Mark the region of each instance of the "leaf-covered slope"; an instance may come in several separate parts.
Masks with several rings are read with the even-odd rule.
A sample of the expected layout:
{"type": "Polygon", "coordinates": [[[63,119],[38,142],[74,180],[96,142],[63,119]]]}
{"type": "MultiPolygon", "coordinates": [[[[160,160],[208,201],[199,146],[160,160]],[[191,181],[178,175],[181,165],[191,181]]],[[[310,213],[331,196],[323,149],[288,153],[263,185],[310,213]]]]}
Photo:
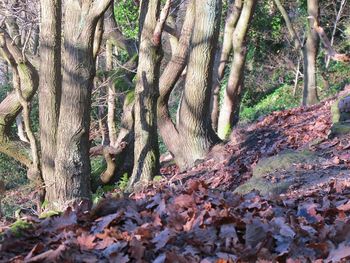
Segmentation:
{"type": "Polygon", "coordinates": [[[128,198],[107,198],[91,211],[83,213],[81,208],[70,208],[61,215],[45,219],[30,217],[25,218],[32,226],[19,231],[21,237],[15,237],[13,231],[4,226],[0,250],[0,261],[9,262],[201,262],[306,262],[336,262],[350,260],[350,212],[349,189],[350,150],[349,135],[328,139],[331,122],[330,110],[331,100],[309,108],[300,108],[274,113],[249,126],[238,128],[232,134],[231,141],[224,146],[213,149],[207,160],[185,173],[177,174],[174,167],[163,168],[163,173],[169,180],[147,189],[128,198]],[[324,161],[293,164],[293,170],[282,169],[267,173],[267,182],[274,184],[279,177],[302,174],[317,174],[327,180],[302,182],[298,187],[291,187],[283,194],[278,194],[262,196],[254,191],[244,195],[233,194],[233,190],[251,178],[253,170],[260,160],[288,150],[308,150],[324,161]]]}

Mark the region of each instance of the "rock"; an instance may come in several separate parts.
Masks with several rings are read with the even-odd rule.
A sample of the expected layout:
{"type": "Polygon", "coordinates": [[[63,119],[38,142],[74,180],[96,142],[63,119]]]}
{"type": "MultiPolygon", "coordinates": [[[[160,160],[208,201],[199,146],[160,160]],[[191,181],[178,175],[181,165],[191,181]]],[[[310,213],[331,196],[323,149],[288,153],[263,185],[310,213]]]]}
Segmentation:
{"type": "Polygon", "coordinates": [[[310,151],[305,150],[303,151],[289,151],[264,159],[260,160],[254,169],[252,178],[242,185],[235,189],[234,193],[245,194],[255,190],[259,191],[263,195],[277,195],[286,192],[291,186],[299,183],[301,179],[296,171],[296,167],[295,164],[308,164],[317,161],[318,157],[310,151]]]}
{"type": "Polygon", "coordinates": [[[277,171],[286,170],[292,167],[296,163],[305,163],[315,158],[314,154],[310,151],[305,150],[303,151],[286,151],[277,155],[264,159],[260,160],[256,166],[253,170],[253,177],[262,177],[267,174],[277,171]]]}
{"type": "Polygon", "coordinates": [[[332,106],[331,108],[332,120],[333,124],[331,128],[331,136],[335,136],[342,135],[350,133],[350,95],[346,95],[337,100],[332,106]]]}
{"type": "Polygon", "coordinates": [[[350,133],[350,123],[344,123],[340,122],[338,123],[334,123],[331,128],[331,135],[333,136],[337,136],[341,135],[348,134],[350,133]]]}

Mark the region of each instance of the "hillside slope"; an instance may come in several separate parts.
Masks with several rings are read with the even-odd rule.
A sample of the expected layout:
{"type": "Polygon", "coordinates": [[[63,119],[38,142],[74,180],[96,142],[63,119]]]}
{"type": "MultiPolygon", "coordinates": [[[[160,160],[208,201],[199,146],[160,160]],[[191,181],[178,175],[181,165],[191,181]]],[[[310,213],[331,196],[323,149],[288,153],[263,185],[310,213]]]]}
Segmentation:
{"type": "Polygon", "coordinates": [[[229,142],[223,146],[215,147],[206,160],[185,173],[176,173],[176,166],[163,167],[162,172],[167,179],[129,197],[108,197],[90,212],[83,212],[83,205],[68,209],[62,214],[44,219],[28,216],[22,220],[31,223],[20,230],[3,226],[0,249],[0,262],[204,262],[303,262],[307,261],[334,262],[350,260],[350,203],[349,199],[350,191],[350,135],[334,137],[329,136],[331,124],[330,107],[333,101],[329,100],[312,107],[304,107],[273,113],[257,122],[234,130],[229,142]],[[269,187],[279,184],[277,188],[269,187]]]}

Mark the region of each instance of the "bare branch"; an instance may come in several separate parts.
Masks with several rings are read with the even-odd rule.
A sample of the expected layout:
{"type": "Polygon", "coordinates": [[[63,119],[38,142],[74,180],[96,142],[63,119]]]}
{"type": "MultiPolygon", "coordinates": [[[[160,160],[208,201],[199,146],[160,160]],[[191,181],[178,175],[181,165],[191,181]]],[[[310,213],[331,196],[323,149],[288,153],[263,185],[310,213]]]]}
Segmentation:
{"type": "Polygon", "coordinates": [[[290,35],[293,41],[294,41],[294,45],[295,49],[299,50],[302,46],[302,44],[295,30],[285,9],[281,3],[280,0],[274,0],[275,3],[277,7],[281,13],[284,19],[290,35]]]}
{"type": "Polygon", "coordinates": [[[106,10],[110,4],[112,0],[95,0],[93,3],[91,11],[91,15],[94,17],[99,18],[106,10]]]}
{"type": "Polygon", "coordinates": [[[320,26],[319,25],[318,21],[313,16],[309,16],[308,18],[313,20],[314,23],[313,24],[315,31],[317,32],[328,55],[332,60],[344,62],[350,62],[350,54],[343,54],[337,53],[337,51],[332,47],[331,43],[328,38],[323,28],[320,26]]]}
{"type": "Polygon", "coordinates": [[[153,34],[153,41],[154,45],[159,46],[161,42],[161,38],[162,32],[164,28],[166,20],[168,16],[171,4],[171,0],[167,0],[161,12],[157,23],[153,34]]]}

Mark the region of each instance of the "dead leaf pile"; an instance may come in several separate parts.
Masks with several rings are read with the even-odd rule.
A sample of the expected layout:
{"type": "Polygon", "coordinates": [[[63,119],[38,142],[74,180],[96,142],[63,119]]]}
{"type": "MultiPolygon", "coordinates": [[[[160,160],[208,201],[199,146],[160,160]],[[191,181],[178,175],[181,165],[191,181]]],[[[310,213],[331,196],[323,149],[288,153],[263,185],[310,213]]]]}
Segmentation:
{"type": "Polygon", "coordinates": [[[349,137],[328,139],[327,135],[331,124],[329,112],[331,101],[307,108],[300,108],[274,113],[251,125],[239,128],[234,131],[230,141],[223,147],[212,152],[207,160],[185,173],[178,173],[174,166],[162,170],[171,181],[151,187],[128,198],[120,199],[105,199],[91,211],[82,212],[78,209],[69,208],[63,214],[44,219],[29,216],[24,219],[32,224],[31,228],[22,231],[20,237],[16,237],[8,227],[1,228],[0,245],[0,262],[185,262],[321,262],[345,262],[350,260],[350,182],[341,180],[341,176],[303,192],[294,191],[284,195],[264,197],[255,192],[243,196],[232,194],[235,187],[250,178],[252,169],[259,159],[276,154],[286,149],[308,148],[324,158],[325,162],[316,167],[300,165],[299,169],[327,171],[329,167],[337,168],[340,172],[349,170],[350,160],[350,148],[349,137]]]}
{"type": "MultiPolygon", "coordinates": [[[[205,161],[188,171],[181,173],[173,166],[163,168],[161,171],[173,184],[186,184],[187,181],[196,180],[202,180],[212,188],[224,190],[228,190],[233,189],[250,178],[252,175],[252,168],[262,158],[275,155],[284,150],[305,148],[315,141],[326,141],[332,124],[331,119],[330,108],[334,100],[329,100],[310,107],[301,107],[282,111],[274,112],[255,123],[235,128],[232,133],[229,142],[219,150],[215,149],[211,152],[205,161]]],[[[349,158],[350,155],[344,155],[338,158],[349,158]]]]}
{"type": "MultiPolygon", "coordinates": [[[[108,207],[99,207],[100,211],[89,213],[79,213],[70,209],[61,215],[45,219],[30,217],[26,218],[34,227],[23,232],[21,237],[15,238],[9,230],[4,233],[4,239],[1,243],[0,252],[0,261],[5,262],[213,262],[252,262],[257,261],[302,262],[307,261],[336,262],[350,258],[350,203],[348,198],[350,189],[337,189],[335,183],[301,197],[280,196],[270,200],[253,192],[244,196],[235,195],[230,192],[211,190],[202,182],[193,182],[184,189],[164,189],[159,193],[129,200],[130,205],[116,207],[114,212],[94,219],[94,215],[107,211],[108,207]]],[[[109,206],[118,200],[110,199],[104,205],[109,206]]]]}

